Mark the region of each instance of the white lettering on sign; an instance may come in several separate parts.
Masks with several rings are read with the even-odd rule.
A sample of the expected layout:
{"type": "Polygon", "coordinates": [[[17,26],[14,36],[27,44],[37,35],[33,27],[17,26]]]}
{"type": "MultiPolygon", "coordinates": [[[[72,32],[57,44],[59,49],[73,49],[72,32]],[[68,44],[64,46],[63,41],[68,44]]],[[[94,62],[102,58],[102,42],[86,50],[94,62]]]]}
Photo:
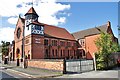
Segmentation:
{"type": "Polygon", "coordinates": [[[35,43],[41,43],[39,38],[35,38],[35,43]]]}
{"type": "Polygon", "coordinates": [[[39,41],[35,41],[35,43],[42,43],[39,41]]]}
{"type": "Polygon", "coordinates": [[[41,40],[37,38],[36,38],[35,40],[41,40]]]}

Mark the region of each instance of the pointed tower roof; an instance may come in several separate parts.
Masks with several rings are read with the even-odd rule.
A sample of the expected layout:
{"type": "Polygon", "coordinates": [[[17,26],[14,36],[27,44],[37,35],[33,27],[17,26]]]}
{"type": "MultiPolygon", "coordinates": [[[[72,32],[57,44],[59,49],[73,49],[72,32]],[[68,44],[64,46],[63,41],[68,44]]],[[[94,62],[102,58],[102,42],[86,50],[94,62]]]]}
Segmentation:
{"type": "Polygon", "coordinates": [[[26,16],[28,14],[36,14],[38,17],[38,15],[33,7],[31,7],[25,15],[26,16]]]}

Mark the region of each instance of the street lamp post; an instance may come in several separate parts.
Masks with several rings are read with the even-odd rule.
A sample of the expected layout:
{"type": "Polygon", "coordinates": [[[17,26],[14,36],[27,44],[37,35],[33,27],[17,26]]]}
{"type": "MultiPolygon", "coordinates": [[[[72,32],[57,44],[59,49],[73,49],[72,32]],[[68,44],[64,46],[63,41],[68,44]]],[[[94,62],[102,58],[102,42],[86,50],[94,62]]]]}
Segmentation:
{"type": "Polygon", "coordinates": [[[22,50],[23,58],[22,56],[23,60],[23,68],[25,68],[25,47],[24,43],[25,37],[25,33],[24,32],[25,26],[23,26],[23,33],[22,46],[23,49],[22,50]]]}
{"type": "Polygon", "coordinates": [[[94,55],[93,59],[94,63],[94,67],[95,71],[97,70],[96,67],[96,60],[95,53],[93,53],[93,57],[94,55]]]}

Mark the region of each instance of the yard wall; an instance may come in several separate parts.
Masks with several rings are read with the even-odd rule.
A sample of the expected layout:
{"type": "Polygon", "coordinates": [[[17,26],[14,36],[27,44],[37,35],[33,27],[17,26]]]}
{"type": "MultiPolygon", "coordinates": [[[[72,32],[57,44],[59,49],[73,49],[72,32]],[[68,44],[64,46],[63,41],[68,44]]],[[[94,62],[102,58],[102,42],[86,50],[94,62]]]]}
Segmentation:
{"type": "Polygon", "coordinates": [[[64,67],[64,60],[62,59],[58,60],[54,59],[55,60],[49,59],[35,59],[33,60],[34,59],[28,61],[28,67],[33,67],[45,69],[51,70],[62,71],[63,71],[64,67]]]}

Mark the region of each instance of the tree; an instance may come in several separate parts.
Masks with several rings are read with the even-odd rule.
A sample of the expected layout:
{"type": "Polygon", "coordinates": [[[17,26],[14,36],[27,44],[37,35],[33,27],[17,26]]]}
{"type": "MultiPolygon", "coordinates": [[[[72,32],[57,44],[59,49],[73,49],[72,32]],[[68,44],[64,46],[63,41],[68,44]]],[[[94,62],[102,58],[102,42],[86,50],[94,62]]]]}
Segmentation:
{"type": "Polygon", "coordinates": [[[6,55],[8,55],[10,42],[1,41],[2,45],[2,55],[8,56],[6,55]]]}
{"type": "Polygon", "coordinates": [[[97,51],[96,55],[97,69],[102,69],[110,67],[109,66],[110,61],[114,60],[110,57],[111,53],[116,52],[119,50],[119,47],[117,43],[113,41],[113,36],[112,35],[107,33],[101,32],[100,36],[95,42],[96,45],[98,49],[98,53],[97,51]]]}

